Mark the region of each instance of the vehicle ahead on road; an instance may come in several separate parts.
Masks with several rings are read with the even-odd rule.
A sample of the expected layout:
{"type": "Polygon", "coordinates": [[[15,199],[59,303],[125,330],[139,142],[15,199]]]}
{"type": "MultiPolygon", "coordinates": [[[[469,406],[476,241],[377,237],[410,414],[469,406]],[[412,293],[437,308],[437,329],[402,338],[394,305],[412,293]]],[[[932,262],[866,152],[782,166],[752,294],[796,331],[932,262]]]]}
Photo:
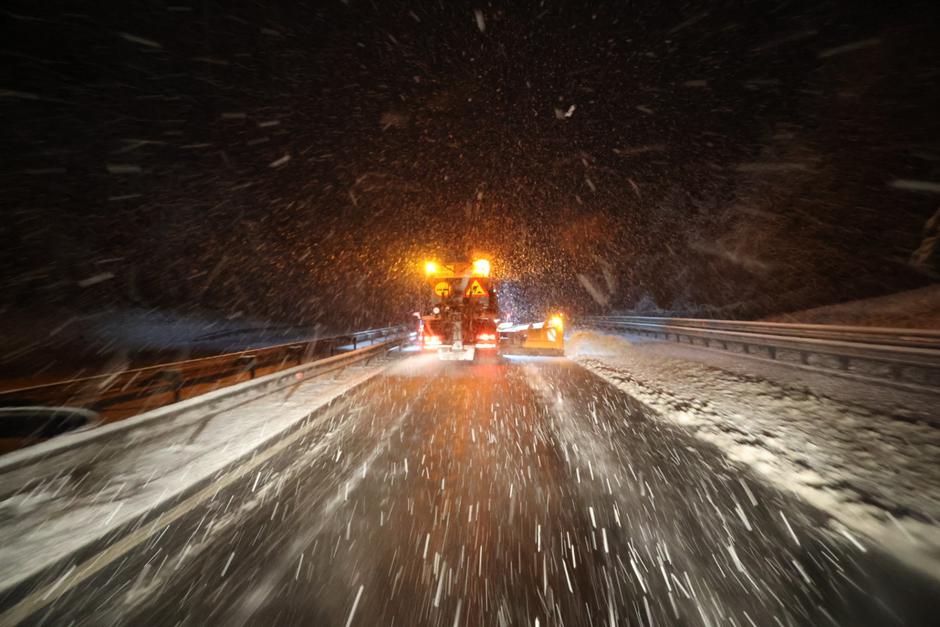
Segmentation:
{"type": "Polygon", "coordinates": [[[533,324],[515,325],[502,321],[498,303],[498,282],[490,276],[491,265],[488,259],[477,259],[470,262],[425,262],[425,272],[432,290],[428,304],[420,314],[418,333],[421,350],[436,351],[439,359],[467,361],[498,357],[501,353],[563,355],[563,322],[560,314],[553,315],[547,321],[533,324]]]}
{"type": "Polygon", "coordinates": [[[497,325],[499,321],[499,311],[495,280],[490,278],[490,262],[485,259],[478,259],[471,262],[439,263],[430,261],[425,264],[425,272],[432,289],[427,308],[421,312],[419,327],[419,340],[422,350],[436,351],[440,359],[471,360],[484,354],[497,355],[499,350],[497,325]]]}

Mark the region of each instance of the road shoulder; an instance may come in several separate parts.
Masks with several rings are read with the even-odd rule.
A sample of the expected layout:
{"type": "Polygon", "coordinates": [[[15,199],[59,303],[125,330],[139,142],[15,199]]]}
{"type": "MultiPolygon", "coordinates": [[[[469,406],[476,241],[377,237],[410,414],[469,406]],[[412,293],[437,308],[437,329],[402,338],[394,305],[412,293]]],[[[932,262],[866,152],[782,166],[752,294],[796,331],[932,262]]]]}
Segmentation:
{"type": "Polygon", "coordinates": [[[847,534],[862,534],[912,566],[940,580],[940,479],[936,462],[940,446],[940,430],[928,420],[933,409],[924,400],[894,391],[871,390],[848,397],[854,385],[815,374],[809,375],[779,366],[772,368],[754,360],[739,359],[696,348],[675,348],[667,343],[639,341],[635,338],[583,331],[574,334],[569,342],[569,357],[653,409],[661,419],[685,427],[701,439],[716,445],[735,461],[747,464],[776,486],[795,493],[842,524],[847,534]]]}
{"type": "Polygon", "coordinates": [[[313,378],[223,411],[210,418],[145,441],[138,446],[126,446],[105,456],[96,454],[6,497],[0,504],[0,593],[6,593],[32,579],[54,577],[80,552],[135,525],[195,491],[233,463],[275,442],[317,410],[384,370],[391,361],[378,359],[368,364],[352,365],[321,377],[313,378]]]}

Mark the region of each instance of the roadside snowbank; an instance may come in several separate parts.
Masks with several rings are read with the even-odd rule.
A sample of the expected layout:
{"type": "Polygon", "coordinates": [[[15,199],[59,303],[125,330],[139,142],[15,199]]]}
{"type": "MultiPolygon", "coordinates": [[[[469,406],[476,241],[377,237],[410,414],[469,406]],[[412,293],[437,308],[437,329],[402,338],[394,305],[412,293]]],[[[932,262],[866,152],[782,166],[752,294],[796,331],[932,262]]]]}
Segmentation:
{"type": "MultiPolygon", "coordinates": [[[[891,412],[882,393],[872,404],[846,400],[845,394],[829,394],[827,390],[859,385],[818,375],[794,377],[778,366],[770,368],[755,361],[688,347],[677,350],[672,344],[578,330],[568,339],[568,356],[655,410],[660,417],[694,431],[695,435],[720,447],[730,458],[749,465],[777,486],[794,492],[851,529],[864,534],[910,564],[940,580],[940,432],[938,425],[917,419],[918,411],[891,412]]],[[[923,401],[907,403],[925,410],[923,401]]],[[[889,396],[899,397],[904,393],[891,390],[889,396]]]]}

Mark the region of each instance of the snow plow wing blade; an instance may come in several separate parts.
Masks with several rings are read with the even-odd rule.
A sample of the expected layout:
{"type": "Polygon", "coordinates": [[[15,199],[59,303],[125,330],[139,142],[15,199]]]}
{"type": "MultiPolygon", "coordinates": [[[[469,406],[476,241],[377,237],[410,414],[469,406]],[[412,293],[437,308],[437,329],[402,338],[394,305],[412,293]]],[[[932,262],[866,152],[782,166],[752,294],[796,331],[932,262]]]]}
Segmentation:
{"type": "Polygon", "coordinates": [[[500,328],[500,352],[505,355],[531,355],[564,356],[564,330],[561,316],[556,315],[543,322],[531,324],[506,326],[500,328]]]}

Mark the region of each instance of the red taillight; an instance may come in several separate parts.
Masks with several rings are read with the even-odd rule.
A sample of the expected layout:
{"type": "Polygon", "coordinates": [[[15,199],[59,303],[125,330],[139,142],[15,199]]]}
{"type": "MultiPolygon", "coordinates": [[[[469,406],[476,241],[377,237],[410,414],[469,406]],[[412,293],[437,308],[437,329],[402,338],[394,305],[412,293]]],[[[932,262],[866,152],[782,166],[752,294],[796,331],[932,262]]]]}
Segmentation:
{"type": "Polygon", "coordinates": [[[436,348],[440,346],[442,342],[440,337],[433,335],[424,335],[422,343],[423,348],[428,349],[432,349],[436,348]]]}

